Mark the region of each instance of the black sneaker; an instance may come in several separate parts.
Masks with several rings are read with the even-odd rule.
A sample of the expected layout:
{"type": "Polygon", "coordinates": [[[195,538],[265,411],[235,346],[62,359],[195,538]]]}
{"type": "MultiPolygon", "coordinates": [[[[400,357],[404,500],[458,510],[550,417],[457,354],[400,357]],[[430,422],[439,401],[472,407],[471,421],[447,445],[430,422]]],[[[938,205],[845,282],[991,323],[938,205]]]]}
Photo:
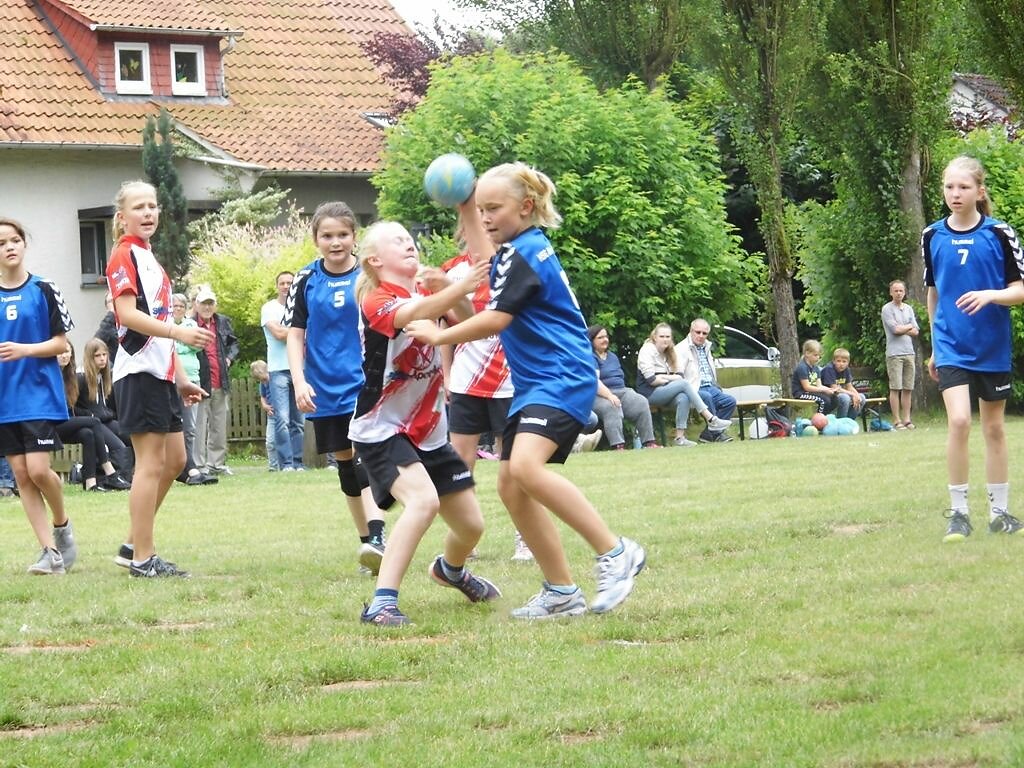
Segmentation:
{"type": "Polygon", "coordinates": [[[132,484],[124,478],[121,474],[115,472],[114,474],[103,477],[101,481],[100,481],[104,487],[110,490],[130,490],[132,484]]]}
{"type": "Polygon", "coordinates": [[[945,516],[950,522],[943,540],[944,543],[956,543],[964,541],[972,532],[972,527],[967,514],[950,510],[945,516]]]}
{"type": "Polygon", "coordinates": [[[118,552],[114,559],[115,564],[124,568],[129,568],[133,559],[134,552],[132,548],[124,544],[122,544],[119,548],[118,552]]]}
{"type": "Polygon", "coordinates": [[[360,617],[361,623],[373,624],[379,626],[405,626],[411,623],[408,617],[400,611],[397,605],[386,605],[379,610],[373,613],[369,613],[369,606],[365,604],[360,617]]]}
{"type": "Polygon", "coordinates": [[[1001,511],[989,522],[989,533],[1004,533],[1008,535],[1013,535],[1018,533],[1024,529],[1024,524],[1019,520],[1005,511],[1001,511]]]}
{"type": "Polygon", "coordinates": [[[441,562],[442,557],[438,556],[430,567],[428,573],[439,584],[457,589],[461,592],[472,602],[488,601],[501,596],[501,592],[493,583],[486,579],[472,574],[468,568],[464,568],[461,578],[456,581],[449,580],[443,570],[441,562]]]}
{"type": "Polygon", "coordinates": [[[165,561],[153,554],[149,559],[138,565],[133,562],[129,563],[129,572],[131,577],[142,578],[162,578],[171,577],[190,578],[190,573],[177,568],[176,564],[165,561]]]}

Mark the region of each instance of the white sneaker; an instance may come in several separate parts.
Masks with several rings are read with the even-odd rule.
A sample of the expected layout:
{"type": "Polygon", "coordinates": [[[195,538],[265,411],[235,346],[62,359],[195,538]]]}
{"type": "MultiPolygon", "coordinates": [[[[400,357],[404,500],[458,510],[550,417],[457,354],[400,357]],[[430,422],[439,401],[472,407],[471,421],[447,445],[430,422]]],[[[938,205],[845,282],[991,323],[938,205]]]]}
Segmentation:
{"type": "Polygon", "coordinates": [[[73,528],[69,519],[67,523],[64,527],[53,527],[52,531],[56,548],[60,553],[62,557],[65,570],[70,570],[77,559],[78,548],[74,538],[73,528]]]}
{"type": "Polygon", "coordinates": [[[511,616],[518,619],[537,620],[554,619],[581,615],[586,612],[586,601],[581,590],[577,588],[575,592],[565,595],[551,590],[548,583],[544,582],[541,591],[530,599],[524,606],[511,610],[511,616]]]}
{"type": "Polygon", "coordinates": [[[732,421],[727,419],[723,419],[717,416],[713,416],[707,423],[707,429],[711,432],[722,432],[732,426],[732,421]]]}
{"type": "Polygon", "coordinates": [[[579,446],[578,452],[590,452],[596,449],[597,446],[602,438],[603,434],[602,429],[597,429],[592,433],[578,436],[577,439],[579,446]]]}
{"type": "Polygon", "coordinates": [[[520,533],[516,530],[515,534],[514,549],[514,553],[510,560],[514,561],[532,561],[534,558],[532,552],[523,539],[520,533]]]}
{"type": "Polygon", "coordinates": [[[377,546],[371,542],[366,543],[361,543],[358,552],[358,559],[361,566],[366,568],[374,575],[378,574],[384,553],[383,547],[377,546]]]}
{"type": "Polygon", "coordinates": [[[688,439],[685,437],[676,437],[674,440],[674,445],[678,447],[693,447],[697,445],[697,443],[688,439]]]}
{"type": "Polygon", "coordinates": [[[596,558],[596,571],[598,592],[590,607],[593,613],[603,613],[611,610],[625,600],[633,589],[635,576],[641,572],[645,566],[645,551],[638,543],[624,537],[620,539],[624,550],[615,556],[606,555],[596,558]]]}

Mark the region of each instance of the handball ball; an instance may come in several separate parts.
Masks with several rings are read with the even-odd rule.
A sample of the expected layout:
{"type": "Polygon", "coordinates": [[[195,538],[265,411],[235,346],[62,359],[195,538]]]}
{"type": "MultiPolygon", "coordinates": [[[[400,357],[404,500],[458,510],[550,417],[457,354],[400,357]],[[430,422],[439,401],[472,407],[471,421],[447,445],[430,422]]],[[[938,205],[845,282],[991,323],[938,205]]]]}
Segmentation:
{"type": "Polygon", "coordinates": [[[812,425],[804,428],[802,432],[802,436],[814,436],[819,434],[818,429],[812,425]]]}
{"type": "Polygon", "coordinates": [[[821,413],[816,413],[812,416],[811,421],[812,425],[819,431],[825,428],[829,422],[827,416],[821,413]]]}
{"type": "Polygon", "coordinates": [[[431,162],[424,175],[424,187],[427,194],[433,201],[444,206],[455,206],[462,203],[472,195],[476,173],[472,165],[468,159],[457,153],[448,153],[438,157],[431,162]]]}

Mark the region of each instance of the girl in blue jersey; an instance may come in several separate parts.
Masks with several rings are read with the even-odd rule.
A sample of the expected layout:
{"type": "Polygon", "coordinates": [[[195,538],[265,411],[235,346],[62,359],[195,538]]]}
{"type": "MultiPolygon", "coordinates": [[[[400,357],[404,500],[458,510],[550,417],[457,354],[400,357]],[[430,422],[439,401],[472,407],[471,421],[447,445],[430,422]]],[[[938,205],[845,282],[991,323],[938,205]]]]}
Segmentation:
{"type": "Polygon", "coordinates": [[[357,225],[355,215],[346,203],[328,201],[317,208],[311,222],[312,235],[321,258],[302,269],[294,279],[288,295],[282,324],[288,328],[287,351],[297,407],[312,421],[318,454],[332,453],[336,459],[340,485],[360,541],[358,556],[361,567],[374,575],[378,572],[385,548],[383,514],[371,497],[365,470],[356,460],[348,433],[358,394],[364,382],[359,307],[355,297],[356,280],[360,272],[354,250],[357,225]]]}
{"type": "Polygon", "coordinates": [[[77,555],[71,524],[65,512],[61,479],[51,470],[49,452],[62,448],[55,426],[68,418],[62,379],[56,356],[66,350],[66,334],[73,326],[59,289],[52,283],[28,272],[24,265],[26,235],[22,225],[10,219],[0,219],[0,402],[5,403],[0,419],[0,456],[6,456],[17,480],[22,505],[42,550],[39,559],[27,569],[29,573],[42,575],[63,574],[73,565],[77,555]],[[49,505],[52,527],[46,514],[49,505]]]}
{"type": "Polygon", "coordinates": [[[986,449],[986,467],[990,533],[1017,534],[1024,525],[1008,512],[1008,455],[1004,427],[1005,404],[1011,393],[1011,330],[1009,306],[1024,302],[1024,258],[1017,235],[1009,225],[991,217],[991,203],[984,185],[984,170],[977,160],[961,155],[950,162],[943,173],[943,193],[951,215],[925,228],[922,238],[928,313],[931,322],[933,353],[927,364],[930,376],[938,382],[947,413],[948,433],[947,448],[950,506],[945,542],[961,542],[972,532],[968,507],[968,440],[971,423],[971,397],[977,397],[986,449]]]}
{"type": "Polygon", "coordinates": [[[514,522],[532,552],[545,578],[540,592],[511,614],[516,618],[543,619],[580,615],[588,606],[572,577],[558,531],[545,506],[584,538],[597,555],[597,594],[589,608],[598,614],[613,609],[631,593],[635,576],[645,567],[645,551],[633,541],[615,535],[575,484],[544,466],[549,462],[563,464],[589,415],[597,388],[591,348],[582,314],[552,245],[540,227],[556,227],[562,219],[553,206],[554,186],[547,176],[520,162],[493,167],[479,179],[475,193],[459,207],[469,251],[482,258],[494,256],[491,274],[492,299],[481,313],[445,331],[428,321],[414,323],[406,329],[415,337],[433,344],[455,344],[499,333],[513,381],[514,394],[503,439],[498,482],[499,493],[514,522]]]}

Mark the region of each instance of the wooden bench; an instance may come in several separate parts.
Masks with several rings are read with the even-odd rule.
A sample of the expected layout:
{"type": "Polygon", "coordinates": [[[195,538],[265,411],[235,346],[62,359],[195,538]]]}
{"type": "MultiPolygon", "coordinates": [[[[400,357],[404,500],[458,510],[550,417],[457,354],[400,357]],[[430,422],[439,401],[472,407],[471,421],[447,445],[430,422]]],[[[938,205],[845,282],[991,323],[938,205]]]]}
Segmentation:
{"type": "Polygon", "coordinates": [[[768,406],[776,406],[781,402],[777,399],[759,400],[754,400],[747,400],[737,401],[736,406],[736,414],[739,421],[739,436],[741,441],[745,439],[744,415],[749,414],[753,423],[761,412],[768,406]]]}

